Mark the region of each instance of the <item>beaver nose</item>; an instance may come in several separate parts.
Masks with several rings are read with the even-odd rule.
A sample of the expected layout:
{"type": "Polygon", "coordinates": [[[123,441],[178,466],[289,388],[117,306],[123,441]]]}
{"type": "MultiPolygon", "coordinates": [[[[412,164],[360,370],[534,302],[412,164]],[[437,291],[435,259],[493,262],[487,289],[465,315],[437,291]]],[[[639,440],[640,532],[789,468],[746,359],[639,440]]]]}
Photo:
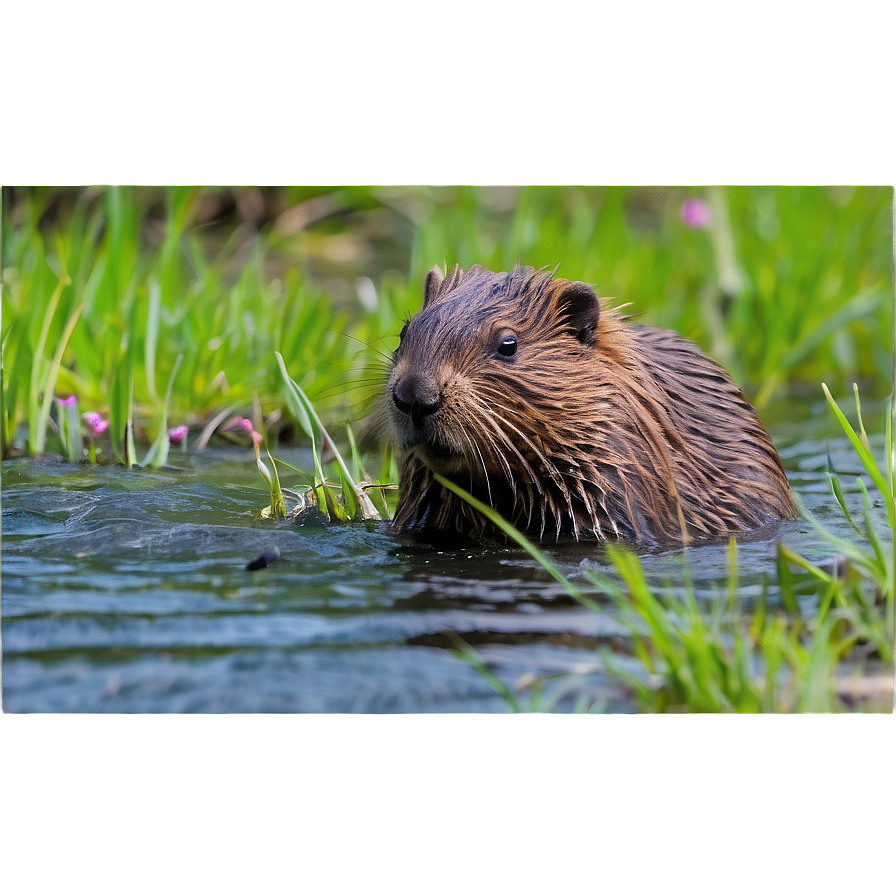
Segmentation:
{"type": "Polygon", "coordinates": [[[419,379],[411,377],[395,384],[392,391],[393,400],[397,408],[403,413],[410,416],[415,426],[421,427],[424,419],[437,411],[441,404],[441,398],[438,391],[421,383],[419,379]]]}

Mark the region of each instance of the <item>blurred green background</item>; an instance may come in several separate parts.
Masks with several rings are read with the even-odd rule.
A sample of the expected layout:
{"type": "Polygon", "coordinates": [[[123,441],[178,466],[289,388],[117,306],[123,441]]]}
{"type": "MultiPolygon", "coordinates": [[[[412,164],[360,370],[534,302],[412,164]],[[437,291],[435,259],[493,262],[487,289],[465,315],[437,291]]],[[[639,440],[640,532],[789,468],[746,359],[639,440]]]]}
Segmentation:
{"type": "Polygon", "coordinates": [[[121,421],[133,418],[139,440],[154,441],[169,424],[205,425],[217,415],[250,413],[260,426],[287,438],[292,432],[273,352],[282,352],[288,368],[328,420],[359,418],[382,383],[403,319],[419,309],[424,274],[434,263],[508,270],[514,263],[558,267],[560,276],[592,283],[600,293],[628,304],[640,322],[676,329],[725,365],[760,411],[828,383],[836,395],[858,380],[865,396],[884,396],[892,389],[894,320],[893,191],[892,187],[381,187],[160,187],[4,188],[2,226],[2,440],[4,457],[12,451],[58,450],[53,397],[77,396],[79,410],[110,415],[112,447],[122,454],[121,421]]]}

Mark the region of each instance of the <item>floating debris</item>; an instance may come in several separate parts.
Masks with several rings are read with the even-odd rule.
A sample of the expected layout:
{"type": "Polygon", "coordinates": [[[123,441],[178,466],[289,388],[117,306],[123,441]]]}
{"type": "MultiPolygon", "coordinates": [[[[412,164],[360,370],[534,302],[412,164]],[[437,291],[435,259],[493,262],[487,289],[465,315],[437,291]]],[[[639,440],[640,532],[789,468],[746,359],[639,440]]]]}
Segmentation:
{"type": "Polygon", "coordinates": [[[280,559],[281,555],[280,549],[275,545],[265,550],[255,558],[245,565],[246,571],[253,571],[266,568],[280,559]]]}

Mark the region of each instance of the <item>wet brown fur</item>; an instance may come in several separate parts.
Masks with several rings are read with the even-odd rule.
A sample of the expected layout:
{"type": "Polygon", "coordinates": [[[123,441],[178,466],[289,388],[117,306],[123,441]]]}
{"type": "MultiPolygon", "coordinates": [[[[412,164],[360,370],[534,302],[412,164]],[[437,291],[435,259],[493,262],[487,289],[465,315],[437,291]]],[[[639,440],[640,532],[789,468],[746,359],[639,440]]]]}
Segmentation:
{"type": "Polygon", "coordinates": [[[518,265],[510,274],[495,274],[476,265],[465,272],[457,267],[443,278],[436,268],[427,275],[424,307],[409,323],[395,356],[387,389],[373,416],[373,428],[397,447],[400,458],[399,500],[392,530],[430,536],[497,535],[479,513],[432,478],[435,470],[494,507],[519,528],[537,537],[618,538],[649,544],[741,533],[775,520],[795,518],[796,507],[779,458],[762,423],[725,370],[676,333],[633,324],[586,286],[518,265]],[[514,333],[519,345],[513,358],[500,357],[495,347],[506,332],[514,333]],[[417,404],[413,415],[396,407],[395,394],[417,404]]]}

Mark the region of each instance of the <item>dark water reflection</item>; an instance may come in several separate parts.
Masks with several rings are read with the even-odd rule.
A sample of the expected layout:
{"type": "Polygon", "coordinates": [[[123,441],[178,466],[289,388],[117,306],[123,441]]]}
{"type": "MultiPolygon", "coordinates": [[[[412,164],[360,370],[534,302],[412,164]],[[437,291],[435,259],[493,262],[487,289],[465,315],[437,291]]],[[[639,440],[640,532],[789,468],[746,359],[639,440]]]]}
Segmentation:
{"type": "MultiPolygon", "coordinates": [[[[509,685],[535,675],[574,673],[570,694],[557,705],[571,710],[575,692],[584,689],[608,710],[632,710],[623,687],[603,670],[597,648],[608,644],[621,668],[637,673],[623,629],[609,605],[605,614],[583,609],[519,550],[498,547],[437,551],[404,544],[372,526],[277,525],[257,518],[266,498],[251,455],[172,456],[174,468],[161,472],[72,466],[48,460],[14,460],[3,465],[2,644],[5,712],[496,712],[507,707],[475,671],[452,655],[445,632],[454,632],[475,646],[496,674],[509,685]],[[246,562],[276,547],[282,559],[265,569],[248,573],[246,562]]],[[[860,464],[821,403],[800,407],[795,421],[770,425],[792,482],[809,508],[839,537],[857,539],[832,500],[825,470],[830,455],[856,510],[862,505],[855,483],[860,464]]],[[[764,575],[772,574],[778,539],[820,564],[830,561],[832,549],[807,521],[776,525],[740,541],[740,597],[745,613],[760,592],[764,575]]],[[[725,545],[704,545],[686,552],[697,593],[708,598],[728,577],[725,545]]],[[[564,544],[548,551],[564,573],[582,582],[584,567],[609,571],[600,546],[564,544]]],[[[681,581],[684,553],[668,551],[641,556],[649,578],[658,583],[681,581]]],[[[308,470],[308,456],[287,458],[308,470]]],[[[883,441],[871,439],[880,456],[883,441]]]]}

